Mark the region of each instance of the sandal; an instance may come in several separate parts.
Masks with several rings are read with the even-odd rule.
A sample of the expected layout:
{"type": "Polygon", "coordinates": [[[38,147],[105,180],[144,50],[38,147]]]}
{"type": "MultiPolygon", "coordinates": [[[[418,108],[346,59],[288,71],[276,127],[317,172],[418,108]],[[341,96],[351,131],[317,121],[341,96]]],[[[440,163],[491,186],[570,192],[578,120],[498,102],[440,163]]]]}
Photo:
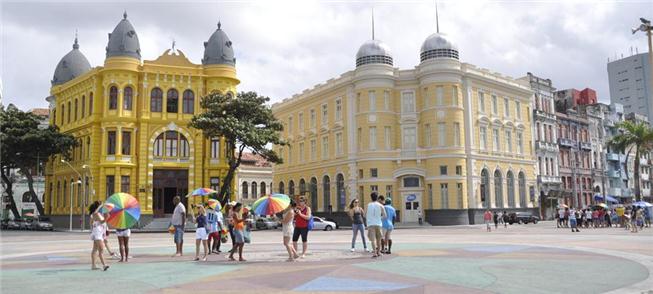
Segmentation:
{"type": "Polygon", "coordinates": [[[103,271],[107,271],[109,268],[109,266],[107,265],[103,267],[103,271]]]}

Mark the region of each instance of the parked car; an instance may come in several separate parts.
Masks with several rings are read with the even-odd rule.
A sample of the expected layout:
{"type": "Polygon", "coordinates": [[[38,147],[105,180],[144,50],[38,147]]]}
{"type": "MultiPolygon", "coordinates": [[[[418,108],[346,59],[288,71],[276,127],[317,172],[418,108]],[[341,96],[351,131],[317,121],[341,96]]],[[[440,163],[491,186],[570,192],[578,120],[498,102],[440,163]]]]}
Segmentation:
{"type": "Polygon", "coordinates": [[[321,230],[330,231],[336,228],[336,223],[324,219],[320,217],[314,216],[313,218],[314,226],[313,230],[321,230]]]}
{"type": "Polygon", "coordinates": [[[335,225],[335,229],[339,229],[339,225],[334,219],[330,218],[323,218],[327,221],[333,222],[335,225]]]}
{"type": "Polygon", "coordinates": [[[49,218],[45,217],[46,218],[35,219],[31,224],[31,229],[33,230],[46,231],[51,231],[53,230],[53,226],[49,218]]]}
{"type": "Polygon", "coordinates": [[[511,225],[515,223],[524,224],[532,223],[535,224],[540,220],[539,217],[532,215],[532,213],[524,212],[518,212],[514,213],[510,213],[508,223],[511,225]]]}
{"type": "Polygon", "coordinates": [[[277,229],[281,225],[275,220],[274,220],[266,218],[258,218],[255,223],[255,228],[259,230],[277,229]]]}

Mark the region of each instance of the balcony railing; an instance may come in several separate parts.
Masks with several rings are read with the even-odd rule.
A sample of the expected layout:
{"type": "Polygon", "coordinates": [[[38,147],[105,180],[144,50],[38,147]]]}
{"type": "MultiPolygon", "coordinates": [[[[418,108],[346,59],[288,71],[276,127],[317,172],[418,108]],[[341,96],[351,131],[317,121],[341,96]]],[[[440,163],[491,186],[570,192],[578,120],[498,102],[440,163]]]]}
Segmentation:
{"type": "Polygon", "coordinates": [[[542,183],[549,184],[558,184],[562,182],[561,179],[561,177],[557,176],[551,176],[541,175],[540,178],[542,183]]]}
{"type": "Polygon", "coordinates": [[[587,142],[580,142],[580,148],[584,150],[591,150],[591,143],[587,142]]]}
{"type": "Polygon", "coordinates": [[[540,117],[549,119],[554,120],[556,119],[555,114],[548,113],[544,111],[540,110],[535,110],[535,111],[536,116],[540,116],[540,117]]]}
{"type": "Polygon", "coordinates": [[[558,148],[557,144],[544,141],[537,140],[536,143],[536,149],[541,150],[556,152],[558,151],[558,148]]]}
{"type": "Polygon", "coordinates": [[[560,146],[572,148],[573,147],[575,147],[575,142],[573,140],[565,138],[559,138],[558,141],[560,146]]]}

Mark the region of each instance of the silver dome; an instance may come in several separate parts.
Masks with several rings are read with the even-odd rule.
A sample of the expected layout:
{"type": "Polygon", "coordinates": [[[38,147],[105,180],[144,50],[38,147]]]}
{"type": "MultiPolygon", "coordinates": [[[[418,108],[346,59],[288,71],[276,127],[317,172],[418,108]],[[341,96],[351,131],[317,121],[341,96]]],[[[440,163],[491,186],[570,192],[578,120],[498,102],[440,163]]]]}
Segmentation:
{"type": "Polygon", "coordinates": [[[106,57],[126,56],[136,58],[140,60],[141,57],[139,40],[135,30],[131,23],[127,19],[127,13],[125,12],[122,19],[115,28],[112,33],[109,34],[109,40],[106,49],[106,57]]]}
{"type": "Polygon", "coordinates": [[[232,43],[229,38],[224,31],[221,30],[221,25],[222,24],[218,23],[218,28],[210,37],[208,41],[204,43],[205,50],[204,51],[204,56],[202,60],[202,65],[221,64],[235,66],[235,59],[233,50],[232,43]]]}
{"type": "Polygon", "coordinates": [[[362,65],[369,64],[379,63],[384,64],[393,65],[393,60],[392,53],[390,49],[386,44],[379,40],[369,40],[361,45],[356,55],[356,65],[357,67],[362,65]]]}
{"type": "Polygon", "coordinates": [[[448,58],[459,59],[459,55],[458,48],[445,34],[439,33],[435,33],[426,38],[421,47],[420,54],[420,59],[423,63],[423,61],[435,58],[448,58]]]}
{"type": "Polygon", "coordinates": [[[81,52],[79,49],[79,46],[77,38],[74,40],[73,49],[62,58],[57,65],[51,83],[53,86],[63,84],[85,73],[91,69],[90,63],[87,59],[81,52]]]}

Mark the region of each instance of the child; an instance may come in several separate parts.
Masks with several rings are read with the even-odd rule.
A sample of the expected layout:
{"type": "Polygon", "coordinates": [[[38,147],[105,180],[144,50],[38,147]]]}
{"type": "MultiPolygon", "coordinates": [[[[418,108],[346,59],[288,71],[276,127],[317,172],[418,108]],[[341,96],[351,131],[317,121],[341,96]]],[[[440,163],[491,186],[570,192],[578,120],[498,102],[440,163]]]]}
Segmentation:
{"type": "Polygon", "coordinates": [[[238,251],[239,257],[239,261],[243,262],[246,261],[242,256],[243,249],[244,245],[244,229],[245,219],[241,213],[242,205],[241,203],[236,203],[232,209],[233,213],[232,214],[232,221],[234,225],[233,230],[233,237],[234,247],[231,251],[229,256],[229,260],[235,261],[233,256],[236,251],[238,251]]]}
{"type": "Polygon", "coordinates": [[[94,201],[89,207],[89,212],[91,216],[91,221],[92,227],[91,234],[91,238],[93,242],[93,246],[91,255],[92,265],[92,270],[100,269],[96,265],[96,252],[103,266],[103,270],[106,271],[109,267],[105,262],[103,256],[102,256],[104,248],[104,239],[106,228],[105,219],[99,211],[101,204],[99,201],[94,201]]]}
{"type": "Polygon", "coordinates": [[[291,244],[290,241],[292,237],[294,230],[294,225],[293,221],[295,215],[294,210],[297,206],[295,202],[291,200],[289,207],[284,210],[282,220],[282,226],[283,244],[287,250],[289,256],[287,261],[291,262],[296,260],[295,259],[299,257],[294,248],[291,244]]]}
{"type": "Polygon", "coordinates": [[[190,209],[192,221],[197,225],[196,232],[196,255],[194,261],[200,261],[199,254],[200,242],[202,243],[203,247],[204,254],[201,261],[207,261],[208,247],[207,242],[208,238],[208,234],[206,229],[207,223],[206,213],[204,207],[200,205],[191,204],[191,208],[197,207],[198,213],[197,217],[194,216],[194,209],[190,209]]]}

